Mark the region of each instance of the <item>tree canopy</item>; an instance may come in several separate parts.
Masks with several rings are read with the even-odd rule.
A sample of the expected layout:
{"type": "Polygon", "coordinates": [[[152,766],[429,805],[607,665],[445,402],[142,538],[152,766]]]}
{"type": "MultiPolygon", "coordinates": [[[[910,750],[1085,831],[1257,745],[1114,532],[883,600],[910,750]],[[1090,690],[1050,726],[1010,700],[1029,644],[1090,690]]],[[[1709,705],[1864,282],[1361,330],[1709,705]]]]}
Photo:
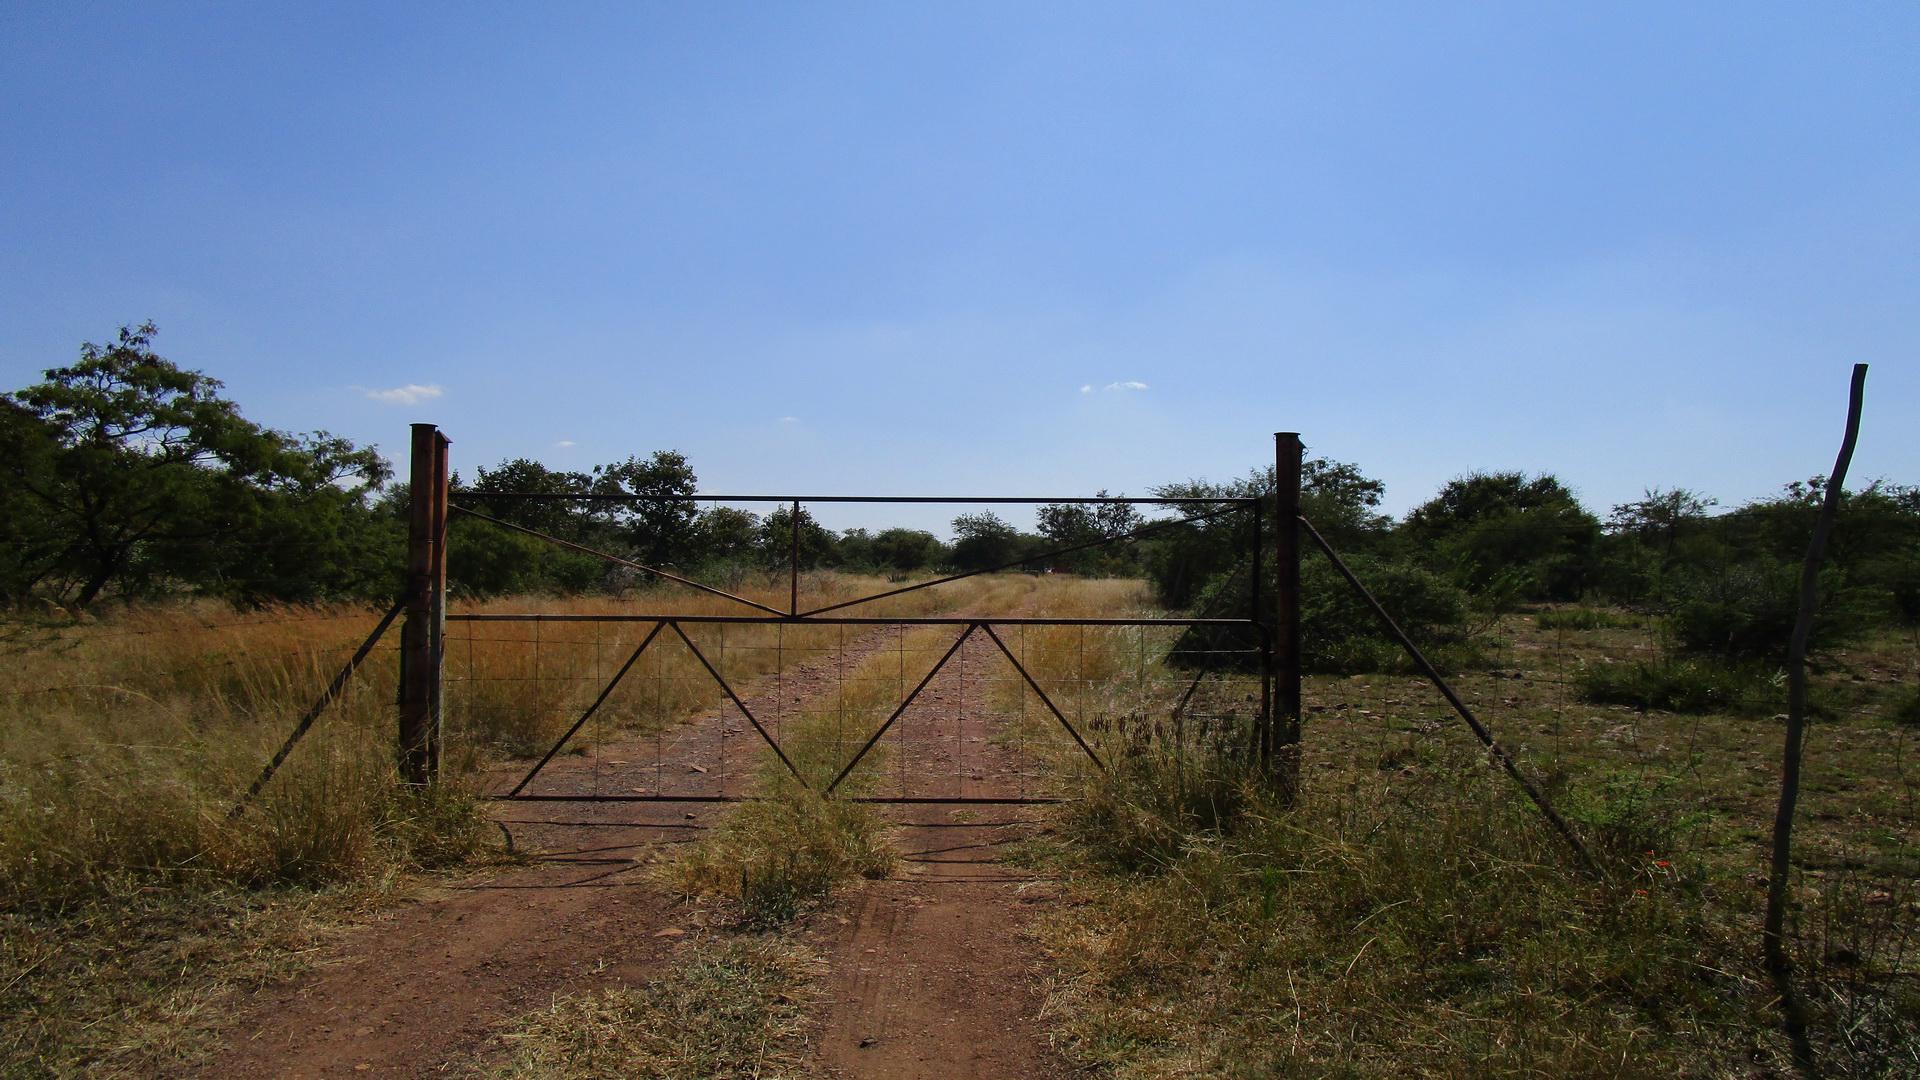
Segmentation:
{"type": "Polygon", "coordinates": [[[76,363],[44,371],[44,381],[7,395],[3,423],[9,532],[26,542],[10,556],[5,592],[16,597],[40,587],[88,606],[110,585],[146,585],[178,575],[217,580],[235,596],[308,598],[326,593],[356,572],[355,531],[369,511],[359,493],[384,483],[389,470],[378,454],[322,432],[299,436],[265,428],[246,420],[215,378],[176,365],[152,351],[155,326],[123,327],[110,345],[83,344],[76,363]]]}

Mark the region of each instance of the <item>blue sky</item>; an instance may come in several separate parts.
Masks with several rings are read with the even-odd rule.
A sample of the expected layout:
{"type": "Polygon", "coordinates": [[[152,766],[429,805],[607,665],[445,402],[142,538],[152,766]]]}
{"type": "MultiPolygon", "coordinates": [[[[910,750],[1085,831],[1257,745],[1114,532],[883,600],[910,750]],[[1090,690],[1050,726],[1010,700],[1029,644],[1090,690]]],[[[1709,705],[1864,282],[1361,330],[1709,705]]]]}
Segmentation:
{"type": "Polygon", "coordinates": [[[1300,429],[1313,451],[1362,465],[1403,512],[1467,469],[1555,471],[1600,512],[1652,485],[1701,488],[1731,505],[1831,467],[1851,362],[1874,364],[1856,475],[1920,484],[1920,376],[1920,5],[1430,5],[317,5],[13,4],[0,12],[0,378],[17,387],[125,323],[156,320],[162,354],[222,378],[253,419],[288,430],[326,429],[397,453],[413,419],[442,423],[464,468],[522,455],[573,468],[672,446],[688,454],[709,490],[1060,495],[1238,475],[1270,457],[1274,430],[1300,429]]]}

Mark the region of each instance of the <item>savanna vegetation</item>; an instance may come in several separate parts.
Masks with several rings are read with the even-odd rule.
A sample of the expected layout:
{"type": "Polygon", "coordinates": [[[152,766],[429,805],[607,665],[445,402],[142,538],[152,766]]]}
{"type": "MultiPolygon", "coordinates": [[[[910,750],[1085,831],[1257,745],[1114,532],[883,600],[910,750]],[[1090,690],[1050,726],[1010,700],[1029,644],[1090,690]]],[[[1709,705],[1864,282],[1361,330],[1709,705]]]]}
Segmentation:
{"type": "MultiPolygon", "coordinates": [[[[1040,631],[1017,646],[1043,686],[1099,716],[1147,718],[1199,675],[1207,704],[1177,736],[1118,721],[1091,731],[1114,764],[1027,854],[1061,876],[1069,903],[1041,924],[1064,1034],[1079,1060],[1118,1076],[1774,1075],[1791,1068],[1756,943],[1795,582],[1824,481],[1727,509],[1702,493],[1662,489],[1599,513],[1554,476],[1495,471],[1461,476],[1398,520],[1382,512],[1385,487],[1354,464],[1313,458],[1305,466],[1303,508],[1568,816],[1603,866],[1588,876],[1474,746],[1316,552],[1302,566],[1307,700],[1303,798],[1281,807],[1250,769],[1243,738],[1253,663],[1223,637],[1040,631]]],[[[391,651],[379,652],[260,800],[234,814],[235,799],[397,588],[407,495],[377,452],[322,433],[291,435],[248,422],[215,380],[162,359],[142,325],[0,400],[0,596],[9,606],[0,697],[0,1060],[9,1074],[150,1073],[196,1061],[230,995],[288,971],[317,940],[421,880],[501,860],[465,779],[548,746],[593,687],[569,667],[527,681],[521,644],[475,626],[448,659],[455,746],[446,783],[420,792],[393,783],[391,651]]],[[[1822,1068],[1837,1076],[1902,1076],[1920,1072],[1920,520],[1920,489],[1878,480],[1845,493],[1823,577],[1793,935],[1822,1068]]],[[[666,503],[488,501],[487,493],[690,494],[698,485],[691,461],[668,449],[574,473],[522,459],[474,469],[462,487],[501,520],[779,602],[796,532],[806,598],[827,604],[911,578],[1013,565],[1058,572],[1037,601],[1031,579],[971,578],[960,596],[912,593],[883,610],[915,615],[945,602],[999,611],[1011,593],[1058,613],[1250,612],[1246,515],[1153,527],[1132,542],[1047,555],[1150,526],[1133,506],[1044,506],[1030,531],[984,511],[955,518],[950,539],[909,528],[828,530],[809,515],[666,503]]],[[[685,1017],[692,997],[715,994],[761,1025],[728,1034],[790,1057],[812,958],[780,929],[891,858],[881,822],[852,803],[822,803],[769,769],[753,802],[662,871],[664,880],[730,914],[681,972],[636,992],[565,1002],[526,1023],[506,1075],[547,1075],[558,1032],[596,1031],[610,1062],[678,1061],[691,1075],[752,1053],[710,1032],[639,1038],[634,1017],[685,1017]]],[[[617,610],[658,583],[477,519],[455,517],[451,576],[467,609],[617,610]]],[[[683,651],[660,651],[653,694],[611,704],[602,731],[656,731],[714,702],[683,651]]],[[[823,713],[800,718],[787,743],[804,771],[837,761],[842,733],[823,713]]],[[[1171,499],[1269,494],[1270,470],[1234,481],[1169,483],[1153,493],[1171,499]]],[[[742,686],[772,671],[777,652],[743,647],[721,661],[742,686]]],[[[863,720],[893,703],[876,679],[849,707],[863,720]]],[[[796,629],[780,647],[825,647],[796,629]]]]}

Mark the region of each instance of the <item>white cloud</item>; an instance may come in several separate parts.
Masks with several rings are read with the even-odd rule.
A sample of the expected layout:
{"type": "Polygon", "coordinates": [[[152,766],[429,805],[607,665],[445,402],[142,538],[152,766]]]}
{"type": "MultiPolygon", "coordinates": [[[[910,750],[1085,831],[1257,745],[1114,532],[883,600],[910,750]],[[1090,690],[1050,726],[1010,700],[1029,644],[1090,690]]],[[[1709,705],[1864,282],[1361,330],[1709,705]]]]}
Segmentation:
{"type": "Polygon", "coordinates": [[[424,401],[441,397],[444,392],[442,387],[437,384],[410,384],[388,389],[371,389],[359,388],[367,398],[383,404],[396,405],[412,405],[424,401]]]}
{"type": "Polygon", "coordinates": [[[566,439],[557,441],[553,445],[557,448],[570,448],[577,445],[576,440],[566,439]]]}
{"type": "Polygon", "coordinates": [[[1144,391],[1149,389],[1148,384],[1140,381],[1128,380],[1108,384],[1103,388],[1107,391],[1144,391]]]}
{"type": "Polygon", "coordinates": [[[785,425],[793,425],[801,422],[798,417],[789,415],[777,418],[779,423],[785,425]]]}
{"type": "Polygon", "coordinates": [[[1080,388],[1080,393],[1084,395],[1093,393],[1094,387],[1090,384],[1083,384],[1080,388]]]}

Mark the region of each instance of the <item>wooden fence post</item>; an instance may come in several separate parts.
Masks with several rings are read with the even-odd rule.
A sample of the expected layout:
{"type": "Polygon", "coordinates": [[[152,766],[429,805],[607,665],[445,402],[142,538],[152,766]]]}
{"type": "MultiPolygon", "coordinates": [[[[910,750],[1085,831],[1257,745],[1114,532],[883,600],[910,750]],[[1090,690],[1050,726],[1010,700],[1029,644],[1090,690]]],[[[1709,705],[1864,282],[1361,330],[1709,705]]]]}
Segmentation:
{"type": "Polygon", "coordinates": [[[1303,449],[1298,432],[1276,432],[1276,495],[1274,539],[1276,582],[1272,631],[1273,665],[1276,682],[1271,720],[1272,768],[1277,788],[1284,801],[1291,803],[1298,794],[1300,779],[1301,696],[1299,519],[1303,449]]]}
{"type": "Polygon", "coordinates": [[[416,785],[430,783],[438,773],[441,700],[441,665],[444,649],[445,536],[448,511],[448,439],[431,424],[412,424],[409,486],[409,539],[406,583],[407,604],[402,632],[398,743],[400,769],[404,782],[416,785]]]}
{"type": "Polygon", "coordinates": [[[1868,365],[1861,363],[1852,368],[1848,411],[1841,445],[1823,496],[1802,568],[1796,618],[1791,635],[1787,659],[1788,693],[1782,775],[1772,839],[1767,902],[1762,937],[1765,964],[1775,983],[1797,1066],[1804,1076],[1817,1076],[1805,1007],[1795,989],[1785,938],[1791,864],[1791,840],[1799,791],[1807,713],[1806,657],[1819,604],[1819,573],[1844,494],[1844,485],[1858,437],[1868,365]]]}

